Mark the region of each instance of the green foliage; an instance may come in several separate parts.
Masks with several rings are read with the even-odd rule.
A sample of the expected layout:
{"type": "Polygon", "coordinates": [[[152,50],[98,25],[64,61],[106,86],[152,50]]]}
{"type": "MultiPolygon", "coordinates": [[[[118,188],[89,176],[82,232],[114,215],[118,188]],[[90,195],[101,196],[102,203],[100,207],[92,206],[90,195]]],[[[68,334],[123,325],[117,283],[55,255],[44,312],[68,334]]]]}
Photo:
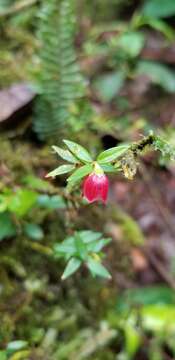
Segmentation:
{"type": "Polygon", "coordinates": [[[160,86],[165,90],[170,93],[174,93],[175,91],[175,72],[166,66],[157,62],[145,61],[140,61],[138,64],[137,70],[137,74],[142,74],[147,75],[150,79],[151,77],[152,82],[160,86]]]}
{"type": "Polygon", "coordinates": [[[70,177],[68,177],[67,181],[69,185],[70,187],[71,185],[71,187],[75,185],[81,181],[82,179],[93,171],[93,165],[91,164],[87,164],[82,166],[74,172],[73,173],[70,177]]]}
{"type": "Polygon", "coordinates": [[[85,149],[80,145],[71,141],[67,140],[63,140],[63,141],[67,146],[69,149],[77,158],[78,159],[82,162],[85,163],[91,163],[92,161],[92,159],[90,155],[86,149],[85,149]]]}
{"type": "Polygon", "coordinates": [[[49,209],[47,210],[61,209],[65,209],[66,207],[66,203],[63,197],[59,195],[54,195],[52,196],[45,194],[41,195],[39,195],[37,199],[37,204],[42,208],[49,209]]]}
{"type": "Polygon", "coordinates": [[[10,211],[15,213],[18,217],[22,217],[27,214],[29,210],[33,207],[36,202],[37,198],[37,193],[27,189],[19,189],[16,193],[10,196],[7,207],[10,211]]]}
{"type": "Polygon", "coordinates": [[[123,9],[129,5],[130,1],[131,0],[110,0],[110,7],[109,5],[109,1],[107,0],[96,0],[95,2],[92,0],[86,0],[84,1],[85,7],[85,12],[89,14],[90,18],[94,21],[95,24],[101,22],[104,24],[104,21],[115,19],[115,15],[118,14],[121,9],[123,9]]]}
{"type": "Polygon", "coordinates": [[[107,150],[103,152],[97,157],[97,162],[98,160],[99,164],[104,164],[109,163],[114,161],[118,158],[119,158],[128,150],[130,146],[126,144],[123,144],[118,146],[107,150]]]}
{"type": "Polygon", "coordinates": [[[109,273],[105,267],[101,263],[101,250],[112,240],[108,238],[103,238],[101,233],[99,233],[87,230],[88,231],[83,231],[75,232],[74,235],[70,236],[64,240],[61,244],[59,243],[54,245],[53,253],[56,258],[60,258],[62,257],[68,262],[63,274],[62,279],[64,280],[70,276],[77,271],[82,264],[85,264],[88,268],[93,276],[98,276],[109,279],[111,277],[109,273]]]}
{"type": "Polygon", "coordinates": [[[129,245],[140,246],[144,245],[145,243],[145,238],[143,233],[138,223],[129,215],[120,209],[118,208],[115,213],[116,221],[121,228],[122,230],[123,235],[123,239],[125,242],[127,238],[127,240],[129,245]]]}
{"type": "MultiPolygon", "coordinates": [[[[175,300],[175,294],[174,290],[164,286],[151,286],[153,287],[139,288],[126,290],[117,300],[116,312],[118,321],[118,325],[124,334],[125,340],[125,348],[126,354],[132,358],[142,345],[143,339],[143,330],[145,335],[148,331],[148,333],[155,336],[154,341],[157,345],[157,351],[159,351],[162,357],[162,352],[164,344],[168,345],[173,352],[175,347],[169,341],[170,337],[174,337],[174,321],[173,321],[175,312],[174,308],[175,300]]],[[[155,349],[150,349],[150,355],[154,355],[155,349]]]]}
{"type": "Polygon", "coordinates": [[[139,55],[145,44],[145,37],[143,33],[138,31],[131,31],[129,32],[125,32],[120,36],[118,40],[118,44],[117,44],[120,50],[124,52],[126,56],[127,56],[130,58],[135,58],[139,55]]]}
{"type": "MultiPolygon", "coordinates": [[[[120,246],[126,248],[143,245],[144,237],[137,223],[128,216],[119,212],[115,219],[110,206],[102,209],[98,207],[98,215],[103,211],[103,222],[94,215],[94,207],[82,209],[77,201],[78,197],[65,191],[66,197],[61,196],[65,189],[59,187],[59,179],[55,186],[33,175],[23,177],[23,173],[30,174],[32,164],[34,172],[42,175],[56,166],[47,149],[39,150],[42,155],[38,157],[38,148],[32,151],[33,143],[28,153],[24,144],[15,140],[16,131],[10,133],[11,153],[6,154],[6,149],[1,142],[1,159],[2,169],[0,203],[0,240],[10,239],[1,243],[0,270],[1,316],[0,337],[1,343],[0,360],[34,359],[43,358],[64,360],[93,358],[95,360],[132,359],[146,357],[150,360],[164,359],[166,350],[175,358],[174,332],[174,291],[168,288],[158,287],[135,289],[121,296],[122,309],[114,311],[112,293],[116,291],[116,281],[127,287],[130,280],[125,282],[124,268],[132,275],[131,284],[140,282],[140,276],[136,280],[127,265],[126,257],[120,255],[117,241],[114,263],[110,264],[114,274],[114,286],[92,280],[90,276],[81,281],[85,272],[63,284],[59,283],[62,257],[68,263],[62,278],[65,279],[78,270],[82,264],[94,275],[109,278],[109,274],[101,263],[104,241],[92,232],[88,232],[89,242],[85,239],[85,232],[74,239],[74,248],[63,240],[67,229],[72,235],[72,228],[85,229],[93,224],[95,228],[104,227],[115,220],[122,239],[120,246]],[[60,246],[58,254],[51,252],[55,243],[60,246]],[[106,310],[113,315],[106,320],[106,310]],[[59,260],[54,262],[52,258],[53,253],[59,260]],[[106,218],[108,207],[111,215],[106,218]],[[87,215],[86,210],[93,216],[87,215]],[[21,178],[23,184],[20,189],[21,178]]],[[[53,32],[41,34],[40,41],[45,40],[38,67],[38,57],[34,57],[30,67],[39,68],[38,90],[39,94],[37,107],[44,132],[41,128],[42,138],[49,136],[47,126],[54,117],[53,136],[60,134],[68,124],[77,134],[77,142],[85,144],[95,153],[99,151],[97,133],[104,135],[109,134],[120,140],[127,141],[152,127],[144,119],[132,120],[130,125],[130,99],[121,96],[121,88],[128,91],[141,66],[141,73],[151,77],[152,83],[158,85],[166,92],[174,93],[174,73],[172,68],[156,62],[140,62],[139,57],[147,37],[146,26],[161,32],[167,41],[173,38],[170,22],[153,17],[153,10],[142,16],[131,0],[87,0],[87,6],[93,14],[91,18],[84,12],[86,21],[82,23],[82,33],[79,38],[83,45],[90,52],[85,54],[85,66],[89,70],[86,55],[90,55],[98,75],[90,72],[94,89],[104,106],[97,104],[99,113],[94,122],[94,132],[81,131],[83,121],[88,119],[88,111],[84,111],[84,103],[79,100],[84,93],[84,87],[79,91],[80,80],[75,81],[73,67],[71,76],[66,62],[70,56],[68,49],[57,53],[57,42],[61,32],[54,28],[56,15],[60,16],[58,6],[49,26],[53,25],[53,32]],[[63,72],[66,92],[62,93],[59,70],[63,51],[67,78],[63,72]],[[102,24],[101,30],[97,23],[99,19],[110,19],[109,24],[102,24]],[[129,17],[133,7],[136,15],[128,21],[127,5],[129,5],[129,17]],[[86,39],[88,35],[96,37],[87,44],[86,39]],[[74,97],[69,100],[66,95],[72,91],[74,97]],[[98,66],[104,57],[106,57],[101,70],[98,66]],[[123,115],[116,118],[114,114],[121,111],[123,115]],[[112,19],[116,20],[114,24],[110,24],[112,19]],[[123,10],[118,17],[119,9],[123,10]],[[95,27],[91,27],[94,19],[95,27]],[[106,103],[112,101],[112,106],[106,103]],[[101,116],[104,108],[105,115],[101,116]]],[[[35,41],[33,35],[26,38],[27,31],[19,31],[21,26],[24,30],[30,22],[31,32],[35,26],[35,12],[33,7],[9,17],[2,31],[1,72],[0,83],[4,85],[12,81],[12,71],[19,73],[15,80],[26,79],[26,66],[23,66],[23,55],[29,63],[35,41]],[[9,41],[3,41],[4,34],[9,41]]],[[[122,170],[126,177],[132,179],[136,172],[138,164],[138,157],[147,151],[155,149],[162,153],[165,167],[175,157],[173,133],[170,128],[172,139],[172,147],[166,140],[154,135],[146,138],[123,149],[124,144],[102,152],[97,160],[104,172],[114,174],[122,170]]],[[[85,176],[93,171],[95,156],[93,157],[78,145],[67,141],[65,150],[55,146],[52,149],[68,164],[63,166],[61,174],[66,165],[71,170],[68,184],[70,188],[82,181],[85,176]]],[[[170,1],[166,4],[153,0],[146,0],[145,4],[156,3],[156,16],[170,16],[174,10],[168,10],[170,1]]],[[[1,0],[2,9],[25,1],[1,0]]],[[[42,3],[47,11],[53,1],[37,1],[36,7],[42,3]]],[[[47,12],[41,15],[41,24],[47,19],[47,12]]],[[[133,100],[134,113],[140,110],[133,100]]],[[[118,289],[116,298],[120,299],[120,290],[118,289]]],[[[78,1],[81,9],[84,1],[78,1]]],[[[75,72],[79,75],[79,69],[75,67],[75,72]]],[[[77,64],[76,55],[72,61],[77,64]]],[[[109,261],[112,252],[109,248],[109,261]]],[[[61,5],[67,1],[59,0],[61,5]]]]}
{"type": "Polygon", "coordinates": [[[95,79],[94,83],[94,87],[98,93],[100,97],[100,99],[104,101],[104,102],[108,102],[114,99],[122,87],[123,83],[124,85],[125,76],[123,72],[121,71],[117,71],[119,72],[109,72],[111,73],[101,75],[95,79]]]}
{"type": "MultiPolygon", "coordinates": [[[[66,205],[64,200],[62,196],[58,195],[49,195],[45,194],[41,195],[36,191],[21,187],[14,192],[9,189],[5,189],[0,195],[0,241],[8,238],[13,237],[17,234],[18,230],[26,235],[30,238],[34,240],[40,240],[44,237],[44,233],[41,226],[30,221],[32,220],[30,215],[34,209],[45,209],[46,214],[54,210],[59,209],[64,209],[66,205]]],[[[44,186],[45,181],[38,178],[38,182],[37,184],[35,177],[30,177],[30,175],[28,179],[35,179],[33,183],[35,186],[41,183],[46,190],[46,185],[44,186]]]]}
{"type": "Polygon", "coordinates": [[[81,265],[81,260],[77,258],[72,257],[68,262],[68,263],[61,278],[63,279],[61,280],[64,280],[71,276],[73,274],[78,270],[81,265]]]}
{"type": "Polygon", "coordinates": [[[7,360],[7,355],[6,351],[0,351],[0,359],[3,360],[7,360]]]}
{"type": "Polygon", "coordinates": [[[131,289],[124,292],[124,293],[117,302],[117,310],[120,311],[125,311],[130,309],[130,307],[136,306],[156,305],[154,304],[165,305],[171,304],[171,305],[175,303],[175,291],[167,287],[163,286],[155,286],[151,287],[147,287],[145,292],[145,288],[141,288],[131,289]]]}
{"type": "Polygon", "coordinates": [[[112,278],[111,277],[111,276],[104,266],[98,261],[91,258],[88,258],[87,263],[87,265],[90,271],[93,276],[98,276],[108,279],[112,278]]]}
{"type": "Polygon", "coordinates": [[[78,100],[84,96],[84,81],[80,73],[75,51],[74,44],[76,27],[75,10],[75,0],[53,0],[49,1],[45,0],[39,14],[40,20],[38,36],[41,44],[40,55],[40,69],[38,85],[38,90],[40,94],[36,106],[36,115],[34,121],[34,127],[40,138],[43,139],[56,136],[69,124],[69,120],[73,115],[73,110],[78,100]]]}
{"type": "Polygon", "coordinates": [[[31,352],[25,349],[28,348],[28,344],[27,341],[23,340],[16,340],[14,341],[9,342],[6,348],[6,350],[2,351],[0,351],[0,360],[16,359],[16,360],[20,359],[24,359],[28,357],[30,353],[31,352]]]}
{"type": "Polygon", "coordinates": [[[57,146],[52,146],[53,150],[63,159],[71,163],[73,163],[73,164],[78,162],[78,159],[75,157],[74,156],[69,150],[64,150],[60,148],[57,146]]]}
{"type": "Polygon", "coordinates": [[[0,214],[0,241],[6,238],[15,236],[16,234],[16,228],[9,213],[7,212],[5,212],[0,214]]]}
{"type": "Polygon", "coordinates": [[[44,236],[43,230],[42,229],[39,225],[32,223],[26,223],[24,226],[24,233],[30,238],[34,240],[41,240],[44,236]]]}
{"type": "Polygon", "coordinates": [[[173,16],[175,13],[175,4],[174,0],[168,0],[164,1],[160,0],[145,0],[145,2],[142,10],[143,14],[147,16],[161,18],[165,18],[171,16],[173,16]]]}
{"type": "Polygon", "coordinates": [[[5,10],[6,9],[11,5],[13,5],[13,0],[1,0],[0,5],[0,10],[5,10]]]}
{"type": "Polygon", "coordinates": [[[72,157],[69,155],[73,156],[74,162],[77,158],[77,164],[62,165],[50,172],[45,176],[49,177],[53,177],[71,172],[75,170],[67,179],[68,185],[68,189],[70,190],[80,183],[88,174],[93,173],[98,173],[99,170],[102,175],[103,172],[110,173],[116,173],[122,171],[125,177],[132,180],[136,174],[138,165],[137,158],[145,151],[155,150],[159,150],[164,157],[167,161],[175,159],[175,151],[174,147],[170,146],[165,140],[160,137],[155,135],[151,132],[149,136],[142,138],[144,139],[135,143],[127,144],[122,144],[104,151],[100,153],[95,161],[93,159],[86,149],[76,143],[67,140],[63,140],[68,147],[69,151],[60,148],[54,147],[54,149],[58,148],[57,153],[61,158],[67,161],[72,161],[72,157]]]}
{"type": "Polygon", "coordinates": [[[34,174],[29,174],[31,175],[24,176],[22,180],[22,183],[31,188],[34,190],[40,191],[44,191],[46,192],[52,189],[51,188],[50,184],[47,181],[42,179],[38,177],[33,175],[34,174]]]}
{"type": "Polygon", "coordinates": [[[69,164],[67,165],[62,165],[57,168],[51,172],[47,174],[47,177],[56,177],[56,176],[68,173],[75,169],[75,166],[73,165],[69,165],[69,164]]]}
{"type": "Polygon", "coordinates": [[[172,145],[163,138],[159,136],[158,136],[155,138],[154,145],[155,150],[159,150],[160,151],[162,156],[164,160],[164,163],[175,160],[175,146],[173,143],[172,145]]]}
{"type": "Polygon", "coordinates": [[[10,355],[11,355],[16,352],[27,347],[28,345],[26,341],[22,340],[15,340],[17,341],[10,342],[7,347],[7,354],[10,355]]]}
{"type": "MultiPolygon", "coordinates": [[[[0,50],[1,65],[0,82],[0,88],[4,88],[18,82],[25,82],[28,78],[28,69],[32,62],[32,57],[36,49],[36,40],[33,31],[35,27],[36,2],[30,0],[29,2],[18,0],[0,0],[0,19],[1,27],[0,50]],[[28,5],[26,9],[21,9],[21,5],[28,5]]],[[[36,65],[32,64],[32,68],[36,65]]]]}

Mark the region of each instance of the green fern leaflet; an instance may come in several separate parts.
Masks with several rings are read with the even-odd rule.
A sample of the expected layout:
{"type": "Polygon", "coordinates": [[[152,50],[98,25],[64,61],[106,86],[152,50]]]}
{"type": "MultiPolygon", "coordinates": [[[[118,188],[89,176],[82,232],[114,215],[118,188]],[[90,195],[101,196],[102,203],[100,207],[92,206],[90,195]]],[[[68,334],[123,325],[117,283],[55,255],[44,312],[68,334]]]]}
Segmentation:
{"type": "Polygon", "coordinates": [[[39,15],[40,19],[39,32],[38,36],[41,44],[40,55],[39,88],[39,96],[36,105],[36,113],[34,119],[34,128],[40,139],[44,139],[52,137],[59,134],[65,127],[69,127],[69,120],[71,116],[71,111],[78,102],[85,94],[85,82],[80,72],[74,45],[76,29],[76,8],[75,0],[45,0],[39,15]]]}

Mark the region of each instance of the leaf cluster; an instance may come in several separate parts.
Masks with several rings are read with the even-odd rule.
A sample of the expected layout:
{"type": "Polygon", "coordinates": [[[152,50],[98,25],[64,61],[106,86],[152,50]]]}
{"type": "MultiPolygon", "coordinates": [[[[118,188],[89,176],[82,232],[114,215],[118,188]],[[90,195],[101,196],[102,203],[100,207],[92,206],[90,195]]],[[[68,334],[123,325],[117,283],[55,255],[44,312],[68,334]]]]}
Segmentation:
{"type": "MultiPolygon", "coordinates": [[[[0,225],[1,229],[0,234],[0,241],[14,236],[18,233],[23,233],[28,237],[34,240],[40,240],[44,237],[44,233],[42,227],[38,224],[32,221],[32,212],[36,209],[44,210],[46,216],[50,212],[56,209],[64,209],[66,205],[64,200],[62,196],[56,195],[41,194],[35,190],[32,190],[25,187],[21,187],[13,191],[7,188],[0,194],[0,225]]],[[[44,182],[47,185],[46,181],[40,180],[39,179],[39,183],[44,185],[44,182]]]]}
{"type": "Polygon", "coordinates": [[[56,243],[53,250],[55,258],[64,258],[64,260],[68,261],[67,265],[62,276],[62,280],[64,280],[70,276],[74,273],[79,269],[81,265],[85,264],[88,269],[93,276],[98,276],[109,279],[111,277],[109,273],[105,267],[101,263],[101,257],[102,255],[101,250],[112,240],[109,238],[103,238],[102,234],[98,232],[94,232],[89,230],[84,230],[82,231],[78,231],[64,240],[62,243],[56,243]]]}

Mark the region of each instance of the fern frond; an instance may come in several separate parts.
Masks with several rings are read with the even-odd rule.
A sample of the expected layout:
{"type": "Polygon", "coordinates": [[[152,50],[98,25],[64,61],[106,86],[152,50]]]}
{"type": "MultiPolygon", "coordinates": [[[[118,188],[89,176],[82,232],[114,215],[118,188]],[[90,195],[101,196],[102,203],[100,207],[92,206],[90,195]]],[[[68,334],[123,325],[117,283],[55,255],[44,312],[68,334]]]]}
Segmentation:
{"type": "Polygon", "coordinates": [[[40,14],[39,39],[41,44],[40,57],[40,74],[39,84],[40,94],[36,106],[36,115],[34,121],[34,128],[42,140],[56,135],[65,128],[69,126],[69,119],[71,115],[71,108],[78,100],[84,96],[85,92],[85,83],[80,71],[74,46],[76,28],[75,5],[75,0],[44,0],[44,4],[40,14]]]}

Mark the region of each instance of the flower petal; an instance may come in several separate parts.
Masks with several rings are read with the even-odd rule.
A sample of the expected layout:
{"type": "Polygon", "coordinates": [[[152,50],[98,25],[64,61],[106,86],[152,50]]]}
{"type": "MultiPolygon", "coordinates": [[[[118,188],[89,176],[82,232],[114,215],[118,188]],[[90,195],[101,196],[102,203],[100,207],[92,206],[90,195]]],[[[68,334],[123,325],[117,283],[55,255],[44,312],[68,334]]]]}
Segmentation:
{"type": "Polygon", "coordinates": [[[107,177],[104,175],[102,180],[101,179],[101,183],[99,185],[99,199],[101,199],[103,203],[106,203],[108,195],[109,182],[107,177]],[[105,176],[105,179],[104,177],[105,176]]]}
{"type": "Polygon", "coordinates": [[[96,175],[92,174],[85,179],[83,187],[83,194],[86,199],[90,202],[96,201],[98,198],[98,185],[96,181],[96,179],[94,179],[94,175],[96,178],[96,175]]]}
{"type": "Polygon", "coordinates": [[[83,194],[84,196],[90,203],[95,201],[100,200],[104,203],[106,203],[107,199],[109,184],[109,182],[107,177],[105,174],[99,175],[93,173],[86,177],[86,178],[83,184],[83,194]]]}

